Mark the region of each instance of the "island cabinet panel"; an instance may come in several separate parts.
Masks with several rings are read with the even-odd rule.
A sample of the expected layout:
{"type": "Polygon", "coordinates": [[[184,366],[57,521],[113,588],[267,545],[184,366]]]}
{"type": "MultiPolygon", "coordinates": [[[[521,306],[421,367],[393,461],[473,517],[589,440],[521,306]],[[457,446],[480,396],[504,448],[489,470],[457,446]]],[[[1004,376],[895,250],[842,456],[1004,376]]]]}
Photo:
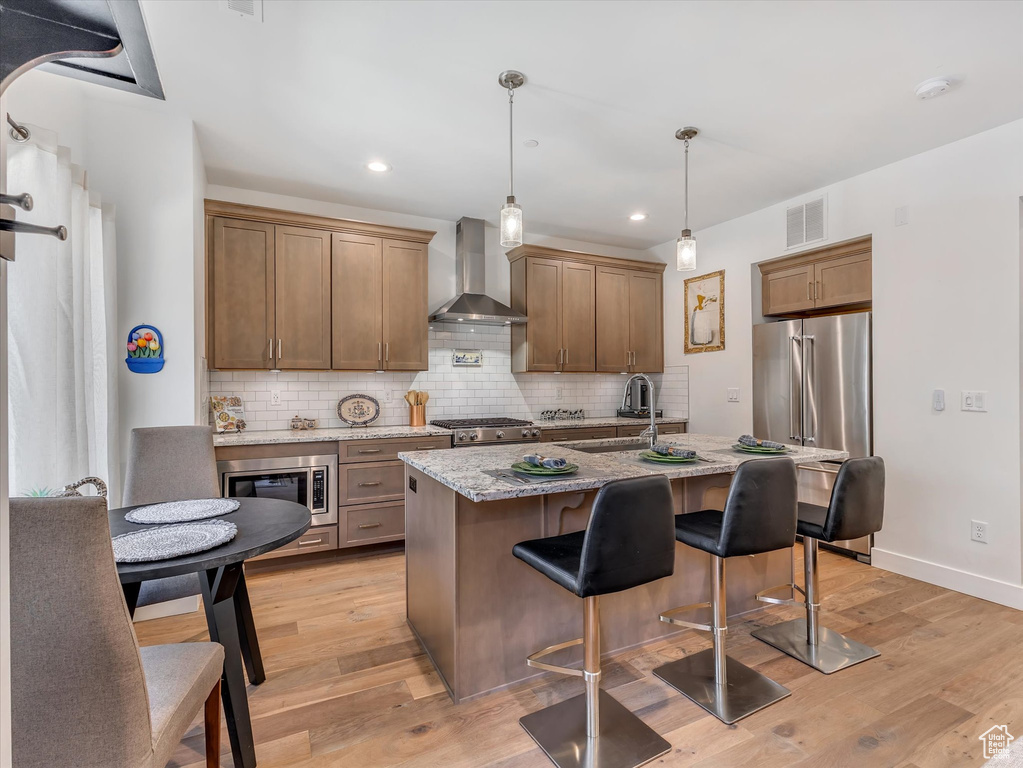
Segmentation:
{"type": "Polygon", "coordinates": [[[665,265],[524,245],[509,251],[511,292],[511,306],[529,317],[525,324],[511,327],[513,372],[627,372],[631,370],[658,371],[663,369],[662,275],[665,265]]]}
{"type": "Polygon", "coordinates": [[[210,278],[208,282],[210,329],[208,358],[212,367],[221,369],[240,368],[250,369],[271,368],[275,331],[275,314],[274,225],[214,217],[212,223],[210,278]]]}
{"type": "Polygon", "coordinates": [[[383,361],[382,341],[383,299],[382,264],[382,241],[378,238],[345,233],[333,233],[332,238],[331,267],[332,312],[333,327],[332,340],[332,367],[336,369],[373,371],[382,369],[383,361]]]}
{"type": "Polygon", "coordinates": [[[872,299],[872,238],[867,236],[760,263],[762,299],[762,315],[767,316],[808,316],[845,311],[858,311],[870,307],[872,299]]]}
{"type": "Polygon", "coordinates": [[[541,433],[541,442],[563,442],[613,438],[617,436],[617,432],[614,426],[606,427],[582,427],[551,429],[543,429],[541,433]]]}
{"type": "Polygon", "coordinates": [[[429,369],[427,274],[427,245],[420,243],[385,240],[382,244],[383,294],[382,337],[384,352],[384,370],[418,371],[429,369]]]}
{"type": "MultiPolygon", "coordinates": [[[[647,421],[635,426],[617,426],[617,437],[637,437],[650,426],[647,421]]],[[[686,424],[672,423],[674,424],[658,424],[657,426],[659,435],[665,435],[684,434],[686,431],[686,424]]]]}
{"type": "Polygon", "coordinates": [[[278,367],[305,369],[329,369],[331,364],[331,271],[330,234],[322,231],[295,227],[277,226],[275,241],[275,307],[278,367]]]}
{"type": "Polygon", "coordinates": [[[207,200],[207,355],[213,369],[358,370],[425,371],[428,367],[427,245],[436,233],[207,200]]]}

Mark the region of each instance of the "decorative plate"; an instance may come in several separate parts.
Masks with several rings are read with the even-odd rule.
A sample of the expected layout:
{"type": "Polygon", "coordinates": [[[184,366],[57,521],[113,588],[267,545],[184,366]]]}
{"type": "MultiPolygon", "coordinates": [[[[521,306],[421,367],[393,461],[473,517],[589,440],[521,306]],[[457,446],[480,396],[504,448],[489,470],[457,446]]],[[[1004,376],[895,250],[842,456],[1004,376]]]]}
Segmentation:
{"type": "Polygon", "coordinates": [[[640,457],[646,460],[655,462],[675,464],[695,462],[699,460],[695,457],[689,458],[674,456],[665,456],[650,450],[645,450],[640,453],[640,457]]]}
{"type": "Polygon", "coordinates": [[[789,452],[789,447],[778,449],[759,446],[754,447],[750,446],[746,446],[737,443],[732,446],[733,448],[747,453],[760,454],[781,454],[789,452]]]}
{"type": "Polygon", "coordinates": [[[208,520],[139,530],[113,537],[112,542],[115,562],[144,562],[168,559],[206,551],[231,541],[237,534],[237,526],[233,523],[221,520],[208,520]]]}
{"type": "Polygon", "coordinates": [[[379,418],[380,408],[379,402],[374,398],[365,394],[351,394],[340,400],[337,407],[338,418],[352,426],[366,426],[379,418]]]}
{"type": "Polygon", "coordinates": [[[564,467],[557,469],[536,466],[525,462],[515,462],[511,468],[515,471],[525,474],[534,475],[552,476],[572,474],[579,469],[578,465],[569,463],[564,467]]]}
{"type": "Polygon", "coordinates": [[[155,504],[137,508],[125,514],[125,520],[132,523],[141,524],[179,523],[215,517],[236,511],[241,503],[235,499],[212,498],[208,499],[184,500],[155,504]]]}

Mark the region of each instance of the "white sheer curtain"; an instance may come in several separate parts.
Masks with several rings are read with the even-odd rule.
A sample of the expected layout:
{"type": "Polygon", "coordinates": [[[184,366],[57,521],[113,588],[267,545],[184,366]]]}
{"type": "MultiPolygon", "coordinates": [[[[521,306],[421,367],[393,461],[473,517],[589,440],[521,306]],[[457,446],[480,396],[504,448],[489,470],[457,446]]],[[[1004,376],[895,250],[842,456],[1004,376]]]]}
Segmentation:
{"type": "Polygon", "coordinates": [[[90,474],[105,480],[112,491],[120,488],[116,392],[116,307],[114,213],[112,206],[103,206],[97,194],[88,190],[85,171],[70,162],[70,149],[58,145],[57,134],[29,125],[32,136],[26,143],[9,143],[7,190],[31,193],[35,204],[32,212],[17,211],[18,220],[52,226],[63,223],[70,230],[66,242],[46,235],[18,235],[16,261],[9,269],[9,461],[11,497],[57,489],[90,474]]]}

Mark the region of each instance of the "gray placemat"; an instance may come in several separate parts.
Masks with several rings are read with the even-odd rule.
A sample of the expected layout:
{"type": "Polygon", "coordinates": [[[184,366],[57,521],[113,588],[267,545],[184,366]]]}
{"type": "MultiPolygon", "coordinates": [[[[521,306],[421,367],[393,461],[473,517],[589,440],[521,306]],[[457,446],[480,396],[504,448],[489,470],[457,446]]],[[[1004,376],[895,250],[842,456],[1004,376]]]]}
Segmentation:
{"type": "Polygon", "coordinates": [[[606,473],[597,470],[582,468],[573,473],[554,476],[529,476],[518,473],[511,469],[501,470],[483,470],[484,474],[500,479],[511,485],[529,485],[578,479],[592,479],[605,477],[606,473]]]}
{"type": "Polygon", "coordinates": [[[144,562],[168,559],[210,550],[232,540],[237,535],[237,526],[233,523],[221,520],[206,520],[139,530],[113,537],[112,542],[115,562],[144,562]]]}
{"type": "Polygon", "coordinates": [[[239,509],[240,503],[237,499],[226,499],[214,498],[208,499],[184,500],[155,504],[137,508],[125,514],[125,521],[138,524],[159,524],[178,523],[213,518],[239,509]]]}

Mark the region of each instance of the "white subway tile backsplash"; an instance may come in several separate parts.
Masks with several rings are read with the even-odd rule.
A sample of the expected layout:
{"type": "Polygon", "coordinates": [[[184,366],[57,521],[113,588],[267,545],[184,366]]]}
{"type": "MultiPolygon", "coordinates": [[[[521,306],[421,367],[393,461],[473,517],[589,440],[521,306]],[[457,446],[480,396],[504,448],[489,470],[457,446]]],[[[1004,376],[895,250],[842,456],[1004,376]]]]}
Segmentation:
{"type": "MultiPolygon", "coordinates": [[[[430,331],[430,370],[425,372],[348,373],[344,372],[208,372],[210,394],[242,396],[250,430],[287,429],[293,413],[319,420],[322,427],[341,427],[336,415],[336,402],[343,396],[357,392],[373,396],[381,402],[380,425],[406,424],[409,415],[402,398],[409,389],[427,390],[431,396],[427,409],[427,419],[496,415],[536,419],[544,409],[585,409],[590,416],[611,416],[620,405],[626,377],[616,374],[511,374],[510,369],[510,329],[481,329],[476,332],[430,331]],[[452,352],[456,349],[482,349],[484,363],[480,368],[452,366],[452,352]],[[282,406],[269,409],[270,391],[280,391],[282,406]],[[557,390],[561,390],[562,398],[555,401],[557,390]],[[393,400],[386,402],[388,392],[393,400]]],[[[688,417],[688,365],[668,367],[663,374],[652,375],[657,391],[657,405],[667,416],[688,417]]]]}

